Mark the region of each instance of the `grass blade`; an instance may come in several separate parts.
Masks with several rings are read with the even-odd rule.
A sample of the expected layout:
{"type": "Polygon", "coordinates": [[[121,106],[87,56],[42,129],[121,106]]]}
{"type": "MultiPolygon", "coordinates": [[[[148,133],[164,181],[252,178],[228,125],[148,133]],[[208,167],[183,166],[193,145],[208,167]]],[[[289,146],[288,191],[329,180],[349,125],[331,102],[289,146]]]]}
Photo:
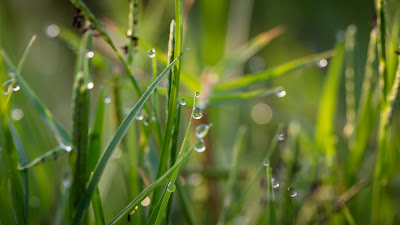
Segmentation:
{"type": "Polygon", "coordinates": [[[229,80],[225,81],[220,84],[215,86],[214,89],[216,91],[230,91],[238,89],[246,88],[252,85],[265,82],[269,80],[283,75],[289,72],[302,67],[308,64],[313,63],[323,58],[328,58],[333,55],[333,51],[328,51],[316,54],[315,54],[294,60],[289,62],[264,71],[260,73],[252,74],[248,74],[242,77],[229,80]]]}
{"type": "Polygon", "coordinates": [[[181,58],[184,52],[172,62],[159,76],[152,84],[149,88],[143,95],[132,109],[120,126],[104,152],[101,157],[94,171],[93,177],[89,182],[87,186],[86,190],[80,202],[76,213],[73,220],[72,224],[79,225],[83,217],[84,213],[89,205],[91,199],[99,182],[107,164],[111,157],[115,149],[120,142],[127,131],[130,125],[139,111],[146,101],[152,92],[161,81],[167,73],[175,64],[181,58]]]}

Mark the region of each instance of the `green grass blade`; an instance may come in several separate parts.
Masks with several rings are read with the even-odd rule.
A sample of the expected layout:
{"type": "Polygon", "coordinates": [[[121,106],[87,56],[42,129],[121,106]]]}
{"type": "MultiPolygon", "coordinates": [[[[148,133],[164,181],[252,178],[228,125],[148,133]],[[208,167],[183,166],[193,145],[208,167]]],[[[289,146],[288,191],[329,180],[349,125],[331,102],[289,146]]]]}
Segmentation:
{"type": "Polygon", "coordinates": [[[147,197],[155,188],[163,184],[171,175],[182,163],[193,151],[194,150],[194,146],[193,146],[184,153],[182,157],[178,160],[176,162],[168,171],[150,185],[146,188],[130,203],[115,217],[108,223],[108,225],[115,224],[117,223],[127,216],[135,207],[139,205],[141,201],[147,197]]]}
{"type": "Polygon", "coordinates": [[[28,99],[33,105],[39,113],[41,117],[50,129],[59,137],[60,137],[65,144],[70,145],[72,143],[70,135],[56,119],[40,100],[33,90],[17,71],[15,67],[3,49],[1,49],[0,52],[3,58],[10,70],[14,73],[17,80],[17,83],[28,99]]]}
{"type": "MultiPolygon", "coordinates": [[[[176,30],[176,24],[174,20],[172,20],[170,24],[170,29],[168,45],[168,65],[174,58],[175,39],[175,32],[176,34],[175,28],[176,30]]],[[[170,71],[168,75],[167,93],[166,97],[168,103],[170,98],[171,93],[172,77],[172,71],[170,71]]],[[[167,106],[167,114],[168,112],[168,104],[167,106]]]]}
{"type": "Polygon", "coordinates": [[[191,225],[195,225],[197,224],[195,218],[189,197],[182,184],[180,180],[178,178],[175,183],[176,184],[177,192],[179,196],[180,201],[183,212],[186,219],[187,224],[191,225]]]}
{"type": "Polygon", "coordinates": [[[83,217],[84,213],[89,205],[91,199],[99,182],[107,164],[109,161],[115,149],[120,142],[127,131],[130,125],[133,121],[135,117],[148,98],[152,92],[161,81],[167,73],[175,64],[182,56],[184,52],[178,57],[164,70],[143,95],[132,109],[120,126],[104,152],[101,157],[94,171],[93,178],[89,182],[86,189],[73,220],[72,224],[78,225],[81,221],[83,217]]]}
{"type": "Polygon", "coordinates": [[[289,72],[315,62],[323,58],[328,58],[333,55],[333,51],[328,51],[316,54],[315,54],[294,60],[264,71],[260,73],[250,74],[244,75],[243,77],[231,79],[223,82],[215,86],[213,90],[220,91],[230,91],[238,89],[246,88],[252,85],[265,82],[269,80],[283,75],[289,72]]]}
{"type": "Polygon", "coordinates": [[[254,55],[268,44],[272,40],[280,35],[284,32],[284,28],[282,26],[278,26],[268,31],[262,33],[258,35],[236,51],[233,55],[229,56],[218,63],[215,70],[217,75],[221,77],[224,77],[233,71],[238,66],[242,64],[248,60],[254,55]]]}
{"type": "Polygon", "coordinates": [[[53,224],[56,225],[60,225],[65,224],[64,215],[68,204],[68,200],[70,188],[70,185],[66,185],[63,193],[59,202],[58,207],[56,212],[55,217],[53,224]]]}
{"type": "Polygon", "coordinates": [[[380,82],[382,94],[383,99],[384,98],[388,95],[389,89],[388,84],[389,86],[389,83],[387,75],[387,66],[386,39],[386,21],[385,17],[386,17],[385,1],[383,0],[376,0],[375,2],[376,6],[377,24],[378,30],[379,28],[378,42],[379,64],[380,82]]]}
{"type": "Polygon", "coordinates": [[[336,111],[336,105],[337,101],[340,82],[342,75],[343,62],[345,49],[343,41],[337,41],[335,48],[335,54],[330,65],[321,96],[318,116],[316,124],[316,131],[315,135],[317,148],[321,151],[327,156],[328,162],[333,158],[331,157],[335,154],[334,141],[334,136],[333,138],[334,131],[333,122],[335,117],[336,111]]]}
{"type": "Polygon", "coordinates": [[[26,164],[20,166],[18,170],[23,171],[31,168],[42,163],[50,161],[55,159],[59,156],[68,153],[68,151],[59,146],[56,147],[50,150],[38,157],[34,159],[30,162],[26,164]]]}
{"type": "Polygon", "coordinates": [[[226,193],[224,197],[222,209],[220,213],[219,218],[217,224],[221,225],[225,224],[225,220],[228,207],[228,206],[232,204],[233,194],[234,194],[233,190],[237,177],[239,165],[239,160],[241,157],[242,153],[245,148],[245,140],[246,128],[242,126],[239,130],[235,139],[235,143],[233,147],[233,151],[232,166],[229,173],[227,187],[226,185],[225,193],[226,193]]]}
{"type": "Polygon", "coordinates": [[[266,166],[266,170],[268,183],[268,205],[269,210],[268,212],[269,224],[272,225],[276,225],[277,223],[276,212],[275,199],[273,187],[272,182],[272,170],[270,166],[268,166],[270,165],[266,166]]]}

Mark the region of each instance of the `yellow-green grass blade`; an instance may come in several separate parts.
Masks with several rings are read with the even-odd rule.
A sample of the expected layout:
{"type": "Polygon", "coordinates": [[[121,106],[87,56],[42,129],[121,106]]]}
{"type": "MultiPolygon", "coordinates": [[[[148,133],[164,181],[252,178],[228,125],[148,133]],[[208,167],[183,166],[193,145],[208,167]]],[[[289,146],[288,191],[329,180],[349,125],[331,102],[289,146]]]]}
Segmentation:
{"type": "Polygon", "coordinates": [[[85,212],[89,204],[97,186],[110,159],[117,146],[121,141],[135,117],[158,84],[160,83],[167,73],[175,64],[181,58],[184,53],[184,51],[180,56],[175,59],[157,78],[143,95],[132,109],[120,126],[104,152],[101,157],[93,173],[93,177],[90,180],[88,184],[84,194],[80,202],[77,210],[73,219],[72,224],[77,225],[82,221],[85,212]]]}
{"type": "Polygon", "coordinates": [[[309,64],[314,63],[322,59],[331,57],[333,55],[333,51],[328,51],[320,53],[311,55],[291,61],[259,73],[249,74],[242,76],[244,77],[230,79],[220,83],[215,86],[214,89],[216,91],[232,91],[238,89],[248,88],[251,85],[253,85],[266,82],[273,78],[275,78],[286,74],[296,69],[302,68],[304,66],[309,64]]]}

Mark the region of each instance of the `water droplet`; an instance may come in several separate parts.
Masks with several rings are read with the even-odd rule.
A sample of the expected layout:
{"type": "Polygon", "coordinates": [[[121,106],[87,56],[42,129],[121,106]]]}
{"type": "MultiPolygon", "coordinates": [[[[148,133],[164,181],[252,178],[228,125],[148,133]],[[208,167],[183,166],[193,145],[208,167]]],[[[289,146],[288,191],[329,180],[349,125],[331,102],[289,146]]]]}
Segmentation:
{"type": "Polygon", "coordinates": [[[139,111],[137,115],[135,116],[136,120],[140,120],[139,121],[143,120],[144,116],[143,111],[139,111]]]}
{"type": "Polygon", "coordinates": [[[193,117],[194,119],[198,119],[202,118],[203,114],[202,115],[202,111],[199,107],[195,107],[193,111],[193,117]]]}
{"type": "Polygon", "coordinates": [[[150,199],[149,197],[146,197],[141,203],[142,206],[148,206],[149,205],[151,200],[150,199]]]}
{"type": "Polygon", "coordinates": [[[106,97],[104,100],[105,103],[107,104],[111,103],[111,98],[110,97],[106,97]]]}
{"type": "Polygon", "coordinates": [[[149,50],[148,53],[148,57],[153,58],[155,57],[155,49],[153,48],[149,50]]]}
{"type": "Polygon", "coordinates": [[[297,196],[297,192],[295,188],[294,187],[290,187],[288,188],[289,196],[292,197],[296,197],[297,196]]]}
{"type": "Polygon", "coordinates": [[[15,73],[13,72],[11,72],[8,74],[10,78],[15,78],[15,73]]]}
{"type": "Polygon", "coordinates": [[[269,158],[265,158],[263,162],[263,165],[267,167],[268,166],[270,166],[270,163],[269,158]]]}
{"type": "Polygon", "coordinates": [[[284,141],[286,138],[286,134],[282,133],[283,134],[279,134],[277,137],[277,140],[280,141],[284,141]]]}
{"type": "Polygon", "coordinates": [[[61,139],[57,136],[56,135],[56,139],[58,143],[61,148],[68,152],[71,152],[72,148],[73,147],[64,144],[61,139]]]}
{"type": "Polygon", "coordinates": [[[4,95],[8,95],[9,94],[8,90],[13,81],[12,79],[5,81],[3,85],[3,89],[4,87],[3,92],[4,95]]]}
{"type": "Polygon", "coordinates": [[[167,189],[169,192],[174,192],[176,189],[176,185],[173,183],[169,182],[167,189]]]}
{"type": "Polygon", "coordinates": [[[93,89],[94,85],[94,83],[93,82],[89,82],[87,85],[87,89],[93,89]]]}
{"type": "Polygon", "coordinates": [[[200,95],[200,93],[196,91],[195,93],[195,97],[199,97],[200,95]]]}
{"type": "Polygon", "coordinates": [[[281,97],[279,98],[286,96],[286,94],[287,94],[285,90],[281,89],[283,90],[280,90],[275,93],[277,97],[281,97]]]}
{"type": "Polygon", "coordinates": [[[129,37],[132,35],[132,30],[128,29],[130,30],[127,30],[126,34],[128,38],[129,37]]]}
{"type": "Polygon", "coordinates": [[[23,111],[20,109],[14,109],[11,111],[11,115],[12,119],[17,121],[22,119],[24,115],[23,111]]]}
{"type": "Polygon", "coordinates": [[[93,51],[88,51],[90,52],[87,52],[86,56],[88,56],[86,57],[90,59],[94,57],[94,52],[93,51]]]}
{"type": "Polygon", "coordinates": [[[194,150],[197,152],[204,152],[206,148],[205,143],[203,139],[202,139],[194,146],[194,150]]]}
{"type": "Polygon", "coordinates": [[[187,102],[185,98],[182,98],[180,101],[180,105],[184,106],[184,104],[185,106],[187,102]]]}
{"type": "Polygon", "coordinates": [[[199,138],[201,139],[205,137],[208,133],[209,129],[209,125],[205,124],[201,124],[197,126],[196,129],[195,135],[199,138]]]}
{"type": "Polygon", "coordinates": [[[66,179],[65,178],[62,182],[62,185],[65,187],[63,188],[68,188],[72,185],[71,184],[70,180],[66,179]]]}
{"type": "Polygon", "coordinates": [[[326,59],[322,59],[317,62],[317,65],[319,68],[323,68],[327,66],[328,65],[328,61],[326,59]]]}
{"type": "Polygon", "coordinates": [[[15,91],[15,92],[20,90],[20,86],[17,85],[11,89],[14,91],[15,91]]]}
{"type": "Polygon", "coordinates": [[[143,120],[143,124],[146,126],[150,125],[149,124],[149,117],[147,116],[145,116],[143,120]]]}
{"type": "Polygon", "coordinates": [[[278,188],[280,186],[278,182],[277,182],[275,178],[271,178],[271,184],[274,189],[278,188]]]}
{"type": "Polygon", "coordinates": [[[53,24],[51,25],[49,25],[46,30],[46,33],[48,37],[53,38],[58,36],[60,32],[60,28],[57,25],[53,24]]]}

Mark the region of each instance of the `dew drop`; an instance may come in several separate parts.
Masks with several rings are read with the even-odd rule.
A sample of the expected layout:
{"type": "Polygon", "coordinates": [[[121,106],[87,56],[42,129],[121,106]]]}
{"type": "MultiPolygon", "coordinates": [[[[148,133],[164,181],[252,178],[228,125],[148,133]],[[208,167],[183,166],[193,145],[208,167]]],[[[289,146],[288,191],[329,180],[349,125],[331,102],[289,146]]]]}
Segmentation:
{"type": "Polygon", "coordinates": [[[281,89],[283,90],[280,90],[275,93],[277,97],[283,98],[282,97],[286,96],[286,94],[287,94],[285,90],[281,89]]]}
{"type": "Polygon", "coordinates": [[[150,125],[149,124],[149,117],[147,116],[145,116],[143,120],[143,124],[146,126],[150,125]]]}
{"type": "Polygon", "coordinates": [[[90,89],[88,90],[93,89],[94,85],[94,83],[93,82],[89,82],[87,85],[87,89],[90,89]]]}
{"type": "Polygon", "coordinates": [[[138,113],[135,117],[135,119],[140,121],[143,120],[144,116],[143,111],[142,111],[138,112],[138,113]]]}
{"type": "Polygon", "coordinates": [[[185,98],[182,98],[180,101],[180,105],[184,106],[184,104],[185,106],[187,102],[185,98]]]}
{"type": "Polygon", "coordinates": [[[106,97],[104,100],[104,103],[108,104],[111,103],[111,98],[110,97],[106,97]]]}
{"type": "Polygon", "coordinates": [[[65,187],[63,188],[68,188],[72,185],[71,184],[70,180],[66,179],[65,178],[62,182],[62,185],[65,187]]]}
{"type": "Polygon", "coordinates": [[[71,152],[72,148],[71,146],[67,145],[64,144],[61,139],[57,136],[56,135],[56,139],[58,143],[61,148],[68,152],[71,152]]]}
{"type": "Polygon", "coordinates": [[[194,150],[197,152],[204,152],[206,148],[205,143],[203,139],[199,139],[201,140],[194,146],[194,150]]]}
{"type": "Polygon", "coordinates": [[[202,118],[203,115],[202,111],[199,107],[195,107],[193,111],[193,117],[194,119],[198,119],[202,118]]]}
{"type": "Polygon", "coordinates": [[[283,134],[279,134],[277,137],[277,140],[280,141],[284,141],[286,138],[286,134],[282,133],[283,134]]]}
{"type": "Polygon", "coordinates": [[[317,62],[317,65],[319,68],[323,68],[327,66],[328,65],[328,61],[326,59],[322,59],[317,62]]]}
{"type": "Polygon", "coordinates": [[[148,57],[153,58],[155,57],[155,49],[153,48],[149,50],[148,53],[148,57]]]}
{"type": "Polygon", "coordinates": [[[267,167],[270,166],[270,162],[269,158],[265,158],[263,162],[263,165],[267,167]]]}
{"type": "Polygon", "coordinates": [[[89,51],[88,53],[87,51],[86,57],[90,59],[94,57],[94,52],[93,51],[89,51]]]}
{"type": "Polygon", "coordinates": [[[175,183],[169,182],[167,189],[168,191],[172,193],[173,192],[176,190],[176,185],[174,184],[175,183]]]}
{"type": "Polygon", "coordinates": [[[296,197],[297,196],[297,192],[295,188],[294,187],[290,187],[288,188],[289,196],[292,197],[296,197]]]}
{"type": "Polygon", "coordinates": [[[20,90],[20,86],[17,85],[11,89],[14,91],[15,91],[15,92],[20,90]]]}
{"type": "Polygon", "coordinates": [[[9,94],[8,90],[13,81],[12,79],[5,81],[3,85],[3,93],[4,95],[8,95],[9,94]]]}
{"type": "Polygon", "coordinates": [[[146,197],[141,203],[142,206],[148,206],[149,205],[151,200],[150,199],[149,197],[146,197]]]}
{"type": "Polygon", "coordinates": [[[197,126],[196,129],[195,135],[199,138],[201,139],[205,137],[208,133],[209,129],[209,125],[205,124],[201,124],[197,126]]]}
{"type": "Polygon", "coordinates": [[[11,72],[8,74],[10,78],[15,78],[15,73],[13,72],[11,72]]]}
{"type": "Polygon", "coordinates": [[[23,111],[20,109],[16,108],[17,109],[13,109],[11,112],[11,117],[13,120],[18,121],[22,119],[24,115],[23,111]]]}
{"type": "Polygon", "coordinates": [[[279,187],[280,186],[278,182],[277,182],[275,178],[271,178],[271,183],[273,188],[275,189],[279,187]]]}
{"type": "Polygon", "coordinates": [[[49,25],[46,30],[46,33],[48,37],[53,38],[58,36],[60,32],[60,28],[57,25],[53,24],[51,25],[49,25]]]}
{"type": "Polygon", "coordinates": [[[196,91],[195,93],[195,97],[199,97],[200,95],[200,93],[196,91]]]}

